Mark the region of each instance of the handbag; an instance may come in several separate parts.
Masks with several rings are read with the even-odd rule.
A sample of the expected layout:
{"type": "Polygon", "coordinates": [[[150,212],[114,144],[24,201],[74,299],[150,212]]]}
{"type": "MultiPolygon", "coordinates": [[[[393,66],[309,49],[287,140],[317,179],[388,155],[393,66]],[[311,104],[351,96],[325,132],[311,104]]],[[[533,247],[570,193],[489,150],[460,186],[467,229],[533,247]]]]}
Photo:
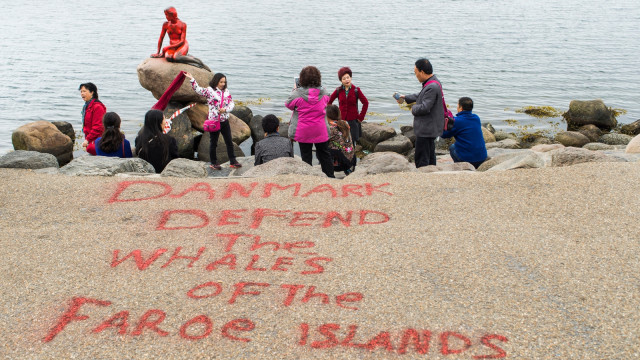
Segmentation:
{"type": "Polygon", "coordinates": [[[206,120],[203,125],[203,128],[205,132],[216,132],[220,130],[220,121],[216,120],[206,120]]]}

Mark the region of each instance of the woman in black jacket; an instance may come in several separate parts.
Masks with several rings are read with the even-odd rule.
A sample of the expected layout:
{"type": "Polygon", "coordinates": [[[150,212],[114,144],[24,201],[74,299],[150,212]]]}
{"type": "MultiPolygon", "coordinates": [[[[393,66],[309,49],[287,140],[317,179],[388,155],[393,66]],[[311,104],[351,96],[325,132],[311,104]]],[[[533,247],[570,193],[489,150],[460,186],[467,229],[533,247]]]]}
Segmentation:
{"type": "Polygon", "coordinates": [[[144,125],[135,141],[136,153],[138,157],[152,164],[157,174],[161,173],[168,163],[172,160],[178,157],[177,141],[172,137],[163,133],[165,119],[162,111],[158,110],[150,110],[146,113],[144,125]]]}

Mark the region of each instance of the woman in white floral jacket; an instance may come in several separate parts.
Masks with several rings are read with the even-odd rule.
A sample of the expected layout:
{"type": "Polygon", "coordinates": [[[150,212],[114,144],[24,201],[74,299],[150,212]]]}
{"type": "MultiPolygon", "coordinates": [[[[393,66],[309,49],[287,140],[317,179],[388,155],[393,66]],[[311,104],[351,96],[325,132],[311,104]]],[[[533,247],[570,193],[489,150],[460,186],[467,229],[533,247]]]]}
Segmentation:
{"type": "Polygon", "coordinates": [[[186,73],[186,76],[190,78],[191,85],[195,92],[206,98],[209,106],[208,116],[207,120],[220,122],[220,127],[218,131],[210,132],[210,159],[211,163],[210,167],[216,170],[221,170],[221,166],[217,162],[216,150],[219,134],[222,133],[230,163],[230,167],[235,168],[242,166],[238,163],[234,154],[234,150],[229,122],[229,115],[235,106],[227,87],[226,75],[220,73],[216,73],[210,82],[209,87],[205,88],[200,87],[190,73],[186,73]]]}

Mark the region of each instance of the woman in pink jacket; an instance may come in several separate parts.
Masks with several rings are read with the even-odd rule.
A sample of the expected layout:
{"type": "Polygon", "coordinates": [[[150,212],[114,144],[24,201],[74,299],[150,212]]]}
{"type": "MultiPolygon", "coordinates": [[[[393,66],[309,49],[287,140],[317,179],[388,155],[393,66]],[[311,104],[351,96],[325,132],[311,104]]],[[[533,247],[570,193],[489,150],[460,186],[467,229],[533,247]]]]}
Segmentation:
{"type": "Polygon", "coordinates": [[[320,163],[323,172],[329,177],[334,177],[333,164],[328,142],[329,138],[329,125],[326,119],[325,110],[329,100],[329,96],[321,85],[321,73],[315,66],[307,66],[301,70],[299,77],[300,86],[295,88],[285,103],[286,107],[293,111],[288,133],[289,138],[299,143],[300,153],[303,161],[312,165],[312,148],[315,144],[317,158],[320,163]]]}

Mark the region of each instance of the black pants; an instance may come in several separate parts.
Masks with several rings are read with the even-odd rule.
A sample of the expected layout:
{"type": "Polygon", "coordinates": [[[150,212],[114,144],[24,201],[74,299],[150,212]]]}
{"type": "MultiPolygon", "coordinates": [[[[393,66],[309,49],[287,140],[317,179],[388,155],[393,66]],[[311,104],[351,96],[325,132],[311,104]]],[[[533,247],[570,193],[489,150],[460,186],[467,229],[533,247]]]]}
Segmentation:
{"type": "Polygon", "coordinates": [[[435,137],[417,137],[415,145],[415,162],[416,168],[431,165],[436,165],[435,142],[435,137]]]}
{"type": "Polygon", "coordinates": [[[210,160],[212,164],[217,164],[217,158],[216,151],[219,135],[221,132],[225,143],[229,159],[231,164],[238,163],[235,157],[229,121],[225,121],[220,123],[220,130],[216,132],[210,132],[210,160]]]}
{"type": "Polygon", "coordinates": [[[323,172],[329,177],[334,178],[334,173],[333,162],[331,154],[329,148],[328,141],[321,143],[299,143],[300,152],[302,160],[312,166],[312,156],[313,158],[312,149],[313,145],[315,145],[316,151],[316,156],[321,166],[323,172]]]}

